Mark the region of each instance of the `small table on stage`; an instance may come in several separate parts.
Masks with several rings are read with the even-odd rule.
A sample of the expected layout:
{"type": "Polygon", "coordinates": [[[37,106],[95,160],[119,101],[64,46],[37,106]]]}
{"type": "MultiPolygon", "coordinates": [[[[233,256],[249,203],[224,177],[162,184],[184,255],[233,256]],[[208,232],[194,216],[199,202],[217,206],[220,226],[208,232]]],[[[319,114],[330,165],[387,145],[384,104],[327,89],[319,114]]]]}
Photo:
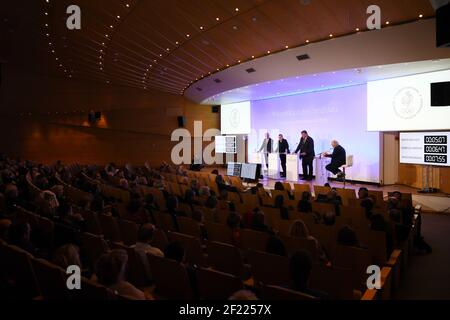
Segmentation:
{"type": "Polygon", "coordinates": [[[288,181],[297,182],[299,177],[299,162],[300,162],[298,154],[288,154],[287,156],[286,169],[287,171],[286,176],[286,180],[288,181]]]}
{"type": "Polygon", "coordinates": [[[280,177],[280,161],[279,154],[277,153],[269,153],[269,157],[268,164],[269,165],[268,170],[268,177],[272,179],[279,179],[280,177]]]}
{"type": "Polygon", "coordinates": [[[325,167],[331,162],[331,159],[327,157],[317,156],[315,157],[316,167],[316,178],[315,180],[317,185],[323,185],[328,182],[329,173],[326,169],[325,167]]]}

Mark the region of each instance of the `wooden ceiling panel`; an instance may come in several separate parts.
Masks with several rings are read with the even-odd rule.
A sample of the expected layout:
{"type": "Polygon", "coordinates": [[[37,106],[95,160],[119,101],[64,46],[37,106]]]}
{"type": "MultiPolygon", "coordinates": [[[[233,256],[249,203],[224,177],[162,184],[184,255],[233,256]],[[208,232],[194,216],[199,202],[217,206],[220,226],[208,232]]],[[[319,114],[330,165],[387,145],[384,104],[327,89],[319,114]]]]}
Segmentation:
{"type": "Polygon", "coordinates": [[[74,0],[33,0],[18,0],[5,3],[0,10],[0,35],[7,46],[0,49],[0,56],[10,62],[23,65],[38,72],[81,79],[87,79],[146,89],[155,89],[167,92],[182,94],[187,87],[203,77],[228,67],[260,56],[305,44],[306,39],[311,42],[329,39],[329,35],[338,36],[354,33],[356,28],[364,31],[367,17],[366,10],[369,5],[376,4],[381,7],[383,23],[388,20],[391,25],[414,21],[421,13],[425,19],[435,16],[429,0],[311,0],[306,5],[300,0],[74,0]],[[66,7],[73,4],[80,5],[82,16],[82,29],[73,31],[66,28],[66,7]]]}

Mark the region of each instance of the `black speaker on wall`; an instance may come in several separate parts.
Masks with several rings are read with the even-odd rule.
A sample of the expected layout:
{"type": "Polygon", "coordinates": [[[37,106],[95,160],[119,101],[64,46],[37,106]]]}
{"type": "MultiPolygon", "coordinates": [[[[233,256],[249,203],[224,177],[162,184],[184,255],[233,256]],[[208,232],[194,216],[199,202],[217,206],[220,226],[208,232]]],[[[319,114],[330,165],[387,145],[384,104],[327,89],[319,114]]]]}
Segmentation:
{"type": "Polygon", "coordinates": [[[185,120],[184,116],[178,116],[177,119],[178,123],[178,127],[184,127],[185,125],[185,120]]]}
{"type": "Polygon", "coordinates": [[[212,113],[219,113],[219,110],[220,106],[219,105],[215,105],[213,106],[212,107],[212,113]]]}
{"type": "Polygon", "coordinates": [[[447,82],[431,83],[431,106],[436,107],[443,107],[450,106],[450,81],[447,82]]]}
{"type": "Polygon", "coordinates": [[[437,47],[450,47],[450,2],[446,5],[441,7],[436,10],[436,37],[437,47]]]}

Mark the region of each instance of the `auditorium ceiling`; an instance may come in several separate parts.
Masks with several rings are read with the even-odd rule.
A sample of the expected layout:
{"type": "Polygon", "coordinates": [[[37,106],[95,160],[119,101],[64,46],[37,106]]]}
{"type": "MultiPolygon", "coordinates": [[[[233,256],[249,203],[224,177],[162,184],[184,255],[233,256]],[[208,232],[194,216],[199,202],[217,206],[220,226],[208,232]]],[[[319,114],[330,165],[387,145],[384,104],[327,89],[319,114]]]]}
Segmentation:
{"type": "Polygon", "coordinates": [[[90,80],[144,89],[152,89],[181,95],[199,80],[215,73],[249,61],[311,43],[324,41],[366,31],[366,8],[374,3],[381,7],[383,27],[388,27],[435,16],[429,0],[201,0],[23,0],[2,1],[0,12],[0,36],[2,40],[0,59],[12,64],[20,65],[34,72],[82,80],[90,80]],[[66,8],[74,3],[81,8],[81,30],[69,30],[66,26],[66,8]]]}

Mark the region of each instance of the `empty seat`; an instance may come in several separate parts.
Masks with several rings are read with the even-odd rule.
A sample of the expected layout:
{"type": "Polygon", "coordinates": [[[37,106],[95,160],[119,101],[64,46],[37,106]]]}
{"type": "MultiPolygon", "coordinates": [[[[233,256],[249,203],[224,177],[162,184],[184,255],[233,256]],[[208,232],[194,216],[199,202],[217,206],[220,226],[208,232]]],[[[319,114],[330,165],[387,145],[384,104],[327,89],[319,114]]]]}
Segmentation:
{"type": "Polygon", "coordinates": [[[180,233],[190,235],[194,237],[199,238],[201,237],[201,231],[200,226],[198,222],[190,218],[184,217],[177,217],[177,221],[180,233]]]}
{"type": "Polygon", "coordinates": [[[105,239],[106,239],[117,242],[121,241],[121,237],[120,232],[116,218],[109,215],[101,214],[99,214],[98,217],[105,239]]]}
{"type": "Polygon", "coordinates": [[[136,243],[139,229],[137,224],[134,222],[120,219],[119,221],[118,219],[118,224],[122,241],[126,245],[132,245],[136,243]]]}
{"type": "Polygon", "coordinates": [[[311,273],[310,280],[310,285],[309,283],[311,289],[320,290],[327,293],[331,299],[339,299],[352,300],[355,296],[354,297],[352,278],[353,271],[350,269],[345,269],[333,267],[329,267],[325,265],[319,264],[315,264],[311,273]]]}
{"type": "Polygon", "coordinates": [[[210,266],[217,270],[237,276],[241,278],[245,275],[245,268],[241,254],[238,248],[229,244],[211,241],[207,241],[207,246],[208,262],[210,266]]]}
{"type": "Polygon", "coordinates": [[[246,229],[242,229],[240,233],[242,246],[243,249],[252,249],[261,251],[265,251],[267,242],[269,238],[269,234],[262,232],[246,229]]]}
{"type": "Polygon", "coordinates": [[[150,266],[156,287],[156,293],[157,295],[167,299],[186,300],[192,299],[193,295],[190,282],[186,268],[181,264],[176,261],[160,257],[153,256],[148,254],[147,257],[148,257],[150,266]]]}
{"type": "Polygon", "coordinates": [[[103,238],[104,237],[88,233],[82,233],[81,236],[81,244],[82,252],[86,254],[86,257],[90,266],[93,267],[98,258],[105,252],[109,249],[107,243],[103,238]]]}
{"type": "Polygon", "coordinates": [[[156,229],[154,233],[152,243],[151,245],[155,247],[161,249],[159,250],[164,251],[166,247],[169,243],[169,241],[165,232],[161,229],[156,229]]]}
{"type": "Polygon", "coordinates": [[[289,286],[291,282],[290,279],[289,258],[281,256],[270,254],[264,252],[252,250],[249,250],[247,255],[248,261],[251,266],[251,272],[256,283],[260,284],[261,283],[270,285],[289,286]]]}
{"type": "Polygon", "coordinates": [[[170,241],[176,241],[181,242],[185,250],[186,260],[190,264],[198,266],[204,266],[206,263],[206,259],[203,252],[200,240],[197,238],[192,236],[174,232],[170,232],[168,235],[170,241]]]}
{"type": "Polygon", "coordinates": [[[361,287],[366,285],[367,273],[366,274],[367,267],[372,264],[369,252],[367,249],[363,249],[354,247],[347,246],[337,245],[334,256],[333,261],[333,265],[340,268],[348,269],[352,270],[353,278],[353,288],[359,290],[361,287]]]}
{"type": "Polygon", "coordinates": [[[230,228],[227,226],[222,224],[212,223],[208,223],[207,225],[206,223],[206,228],[209,242],[210,241],[215,241],[225,243],[232,244],[232,240],[231,236],[232,234],[230,228]]]}
{"type": "Polygon", "coordinates": [[[229,298],[233,293],[243,288],[243,284],[241,280],[237,277],[233,275],[215,270],[203,268],[199,268],[196,273],[197,279],[197,284],[199,295],[201,299],[212,300],[225,300],[229,298]]]}

